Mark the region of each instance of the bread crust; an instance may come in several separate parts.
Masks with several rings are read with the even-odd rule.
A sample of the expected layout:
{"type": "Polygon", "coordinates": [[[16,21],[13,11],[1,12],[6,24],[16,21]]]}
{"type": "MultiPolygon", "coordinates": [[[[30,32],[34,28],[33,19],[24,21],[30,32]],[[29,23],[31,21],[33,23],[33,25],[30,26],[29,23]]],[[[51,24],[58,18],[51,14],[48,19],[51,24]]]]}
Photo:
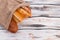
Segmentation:
{"type": "Polygon", "coordinates": [[[9,26],[8,31],[13,32],[11,33],[16,33],[18,30],[18,26],[15,20],[12,18],[12,19],[9,26]]]}
{"type": "Polygon", "coordinates": [[[11,33],[16,33],[18,31],[18,27],[17,23],[22,21],[26,18],[31,17],[31,12],[30,7],[20,7],[22,8],[18,8],[14,13],[9,26],[8,31],[13,32],[11,33]]]}

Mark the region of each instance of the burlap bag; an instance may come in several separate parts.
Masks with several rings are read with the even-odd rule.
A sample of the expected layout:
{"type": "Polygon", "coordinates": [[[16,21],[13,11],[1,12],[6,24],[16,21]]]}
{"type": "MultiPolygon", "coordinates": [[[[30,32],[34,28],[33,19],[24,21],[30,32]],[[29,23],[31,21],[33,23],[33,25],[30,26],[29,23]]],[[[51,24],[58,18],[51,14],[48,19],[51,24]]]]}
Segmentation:
{"type": "Polygon", "coordinates": [[[8,29],[10,22],[14,12],[15,12],[16,9],[22,6],[28,6],[30,5],[22,0],[0,0],[0,25],[6,28],[7,29],[8,29]]]}

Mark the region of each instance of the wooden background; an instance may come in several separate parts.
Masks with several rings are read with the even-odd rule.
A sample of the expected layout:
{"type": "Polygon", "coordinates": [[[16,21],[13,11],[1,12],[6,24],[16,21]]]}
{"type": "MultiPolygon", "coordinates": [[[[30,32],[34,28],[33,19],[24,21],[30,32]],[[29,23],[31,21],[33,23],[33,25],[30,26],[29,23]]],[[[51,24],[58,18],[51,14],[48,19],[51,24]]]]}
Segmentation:
{"type": "Polygon", "coordinates": [[[60,0],[25,0],[26,2],[30,2],[30,5],[32,13],[32,18],[25,19],[23,22],[18,24],[19,28],[19,31],[18,32],[14,34],[15,33],[11,33],[6,30],[2,27],[0,27],[0,40],[60,40],[60,0]]]}

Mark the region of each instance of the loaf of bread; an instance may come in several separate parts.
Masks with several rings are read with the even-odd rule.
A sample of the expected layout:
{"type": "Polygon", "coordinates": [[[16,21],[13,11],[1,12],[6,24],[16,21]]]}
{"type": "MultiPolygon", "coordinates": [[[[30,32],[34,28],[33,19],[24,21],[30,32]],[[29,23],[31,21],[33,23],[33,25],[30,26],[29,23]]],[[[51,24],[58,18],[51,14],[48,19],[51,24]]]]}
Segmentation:
{"type": "Polygon", "coordinates": [[[15,20],[12,18],[12,19],[9,26],[8,31],[13,32],[11,33],[16,33],[18,29],[18,26],[15,20]]]}
{"type": "Polygon", "coordinates": [[[31,17],[31,12],[30,8],[26,6],[27,7],[21,7],[17,9],[14,13],[9,26],[8,31],[13,32],[11,33],[16,33],[18,31],[18,27],[17,23],[22,21],[26,18],[31,17]]]}

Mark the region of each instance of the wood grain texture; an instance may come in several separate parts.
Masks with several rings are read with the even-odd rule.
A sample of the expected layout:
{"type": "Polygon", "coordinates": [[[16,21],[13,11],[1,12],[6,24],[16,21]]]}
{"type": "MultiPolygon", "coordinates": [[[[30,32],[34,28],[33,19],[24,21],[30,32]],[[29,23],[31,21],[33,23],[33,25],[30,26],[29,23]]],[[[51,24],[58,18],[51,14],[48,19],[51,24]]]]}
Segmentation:
{"type": "Polygon", "coordinates": [[[34,0],[24,0],[30,2],[32,4],[37,4],[35,3],[40,4],[60,4],[60,0],[36,0],[38,1],[34,0]]]}
{"type": "Polygon", "coordinates": [[[31,5],[30,5],[32,13],[32,18],[28,18],[26,19],[22,22],[18,24],[19,28],[18,32],[14,34],[15,33],[11,33],[6,30],[2,27],[0,25],[0,39],[3,40],[60,40],[60,0],[36,0],[38,1],[34,0],[25,0],[26,2],[30,2],[31,5]],[[56,17],[58,18],[56,18],[50,17],[52,18],[48,17],[43,17],[40,15],[47,15],[56,17]]]}
{"type": "Polygon", "coordinates": [[[59,31],[55,30],[19,30],[17,33],[13,34],[15,33],[11,33],[5,30],[0,30],[0,39],[3,40],[60,40],[60,36],[59,38],[60,34],[60,31],[58,30],[59,31]],[[58,35],[59,35],[59,36],[58,37],[58,35]]]}

